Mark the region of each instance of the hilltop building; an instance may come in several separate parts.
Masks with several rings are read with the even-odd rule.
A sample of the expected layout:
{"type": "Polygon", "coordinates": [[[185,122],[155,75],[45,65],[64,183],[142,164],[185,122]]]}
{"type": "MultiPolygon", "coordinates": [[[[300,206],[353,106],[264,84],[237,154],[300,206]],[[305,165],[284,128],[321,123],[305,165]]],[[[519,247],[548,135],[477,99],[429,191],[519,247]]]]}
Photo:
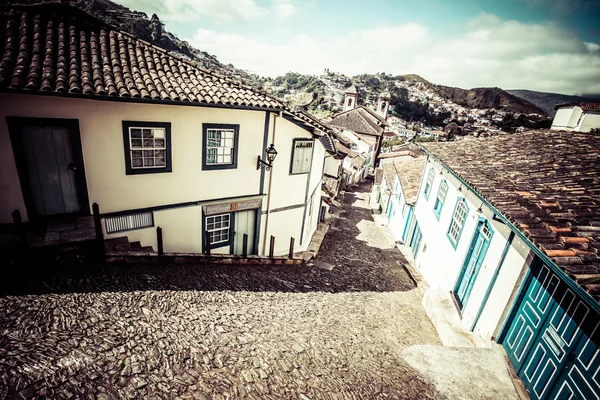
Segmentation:
{"type": "Polygon", "coordinates": [[[578,103],[567,103],[559,104],[555,106],[556,113],[550,129],[557,130],[562,130],[578,132],[588,132],[592,129],[596,128],[600,128],[600,103],[586,102],[582,102],[578,103]]]}
{"type": "Polygon", "coordinates": [[[345,94],[344,103],[344,112],[347,111],[351,110],[357,107],[358,103],[358,97],[359,95],[357,89],[355,85],[351,85],[344,93],[345,94]]]}

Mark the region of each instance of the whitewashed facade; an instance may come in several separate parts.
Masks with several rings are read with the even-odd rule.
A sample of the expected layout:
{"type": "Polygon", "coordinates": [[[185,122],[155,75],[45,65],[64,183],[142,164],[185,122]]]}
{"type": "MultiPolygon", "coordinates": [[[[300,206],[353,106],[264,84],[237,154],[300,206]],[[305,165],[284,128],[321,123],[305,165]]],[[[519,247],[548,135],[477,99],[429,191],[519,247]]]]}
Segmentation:
{"type": "Polygon", "coordinates": [[[287,254],[291,237],[295,238],[295,251],[305,251],[317,226],[321,200],[321,183],[326,151],[319,140],[320,131],[311,132],[278,113],[256,110],[106,101],[18,94],[0,94],[0,223],[12,223],[12,210],[19,210],[27,222],[33,207],[25,201],[28,191],[23,189],[23,174],[19,175],[17,160],[20,154],[13,139],[19,136],[18,132],[10,132],[8,120],[27,126],[40,122],[59,125],[66,120],[75,127],[80,140],[81,164],[75,173],[85,177],[85,182],[76,189],[85,193],[87,201],[81,205],[82,214],[89,214],[92,203],[98,203],[103,216],[106,237],[127,236],[130,241],[140,241],[142,245],[157,248],[156,226],[163,228],[164,252],[200,252],[204,250],[205,230],[214,230],[214,253],[240,253],[243,233],[248,234],[251,254],[267,254],[270,235],[276,236],[275,254],[287,254]],[[137,173],[134,157],[135,148],[128,149],[127,145],[136,145],[130,137],[124,141],[124,136],[138,128],[154,128],[160,137],[160,146],[164,146],[165,129],[152,124],[168,126],[167,161],[169,168],[137,173]],[[230,128],[235,140],[235,162],[220,169],[211,169],[207,156],[209,127],[230,128]],[[257,157],[265,158],[265,146],[273,143],[278,153],[271,170],[257,169],[257,157]],[[144,227],[134,229],[131,223],[132,218],[144,227]]]}
{"type": "Polygon", "coordinates": [[[473,192],[463,185],[445,168],[429,155],[415,208],[415,215],[418,229],[423,237],[412,251],[415,256],[415,265],[432,288],[453,292],[455,297],[461,291],[460,312],[462,317],[461,327],[468,331],[472,331],[485,339],[489,339],[497,335],[514,299],[516,290],[532,259],[531,249],[517,237],[513,238],[504,257],[502,256],[510,236],[510,228],[493,218],[494,213],[481,202],[473,192]],[[478,230],[482,224],[486,224],[489,238],[487,243],[479,250],[486,253],[481,256],[476,274],[470,278],[470,282],[462,283],[465,279],[465,267],[474,268],[465,264],[473,247],[478,230]],[[443,201],[437,199],[442,182],[447,183],[447,190],[443,201]],[[458,232],[455,223],[451,228],[453,218],[465,219],[463,224],[459,221],[458,232]],[[458,208],[467,210],[463,217],[458,208]],[[492,279],[495,283],[488,294],[492,279]],[[466,284],[469,288],[460,287],[466,284]]]}

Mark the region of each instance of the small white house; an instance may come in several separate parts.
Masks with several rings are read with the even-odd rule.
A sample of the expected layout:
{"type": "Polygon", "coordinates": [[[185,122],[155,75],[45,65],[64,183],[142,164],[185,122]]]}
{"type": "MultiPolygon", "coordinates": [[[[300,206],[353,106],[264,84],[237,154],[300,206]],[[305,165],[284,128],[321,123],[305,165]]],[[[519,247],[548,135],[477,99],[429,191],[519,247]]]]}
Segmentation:
{"type": "Polygon", "coordinates": [[[414,225],[414,205],[417,199],[423,169],[425,162],[425,157],[412,156],[392,163],[383,164],[383,177],[381,187],[381,193],[378,197],[382,206],[382,213],[386,216],[390,230],[397,241],[405,241],[414,225]]]}
{"type": "Polygon", "coordinates": [[[600,128],[600,103],[584,102],[578,103],[569,103],[559,104],[555,106],[556,113],[552,123],[551,129],[556,130],[562,130],[580,132],[588,132],[592,129],[596,128],[600,128]]]}
{"type": "Polygon", "coordinates": [[[422,144],[428,156],[415,208],[416,224],[407,241],[414,255],[416,266],[431,287],[450,294],[463,330],[501,343],[532,399],[579,398],[595,398],[600,391],[600,385],[596,378],[600,373],[600,276],[599,272],[600,214],[600,169],[597,160],[600,155],[600,136],[587,133],[544,131],[456,142],[422,144]]]}
{"type": "Polygon", "coordinates": [[[89,214],[93,203],[99,204],[105,237],[127,236],[130,241],[140,241],[143,246],[157,247],[156,226],[163,228],[164,251],[201,253],[206,247],[207,231],[213,253],[241,254],[243,236],[248,234],[249,254],[267,254],[270,235],[275,236],[275,254],[287,254],[291,237],[295,238],[295,252],[306,249],[317,226],[321,200],[321,184],[326,150],[322,141],[330,130],[307,115],[291,111],[277,99],[198,68],[158,48],[102,23],[77,8],[61,5],[49,7],[33,5],[0,12],[6,30],[0,46],[3,55],[0,71],[0,224],[12,223],[11,212],[18,209],[24,220],[37,227],[49,219],[89,214]],[[269,148],[278,152],[274,161],[268,165],[269,148]],[[13,43],[21,43],[18,53],[13,43]]]}

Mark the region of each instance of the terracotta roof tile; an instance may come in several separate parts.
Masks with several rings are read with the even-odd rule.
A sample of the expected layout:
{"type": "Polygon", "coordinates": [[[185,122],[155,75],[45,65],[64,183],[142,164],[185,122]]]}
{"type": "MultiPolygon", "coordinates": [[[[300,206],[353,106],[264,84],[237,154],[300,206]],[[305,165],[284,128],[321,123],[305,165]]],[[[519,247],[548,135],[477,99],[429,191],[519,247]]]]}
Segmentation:
{"type": "Polygon", "coordinates": [[[375,113],[363,107],[357,107],[357,108],[341,113],[334,117],[332,121],[329,122],[330,125],[350,130],[360,134],[365,134],[373,136],[382,136],[384,129],[381,125],[383,125],[382,118],[375,113]]]}
{"type": "Polygon", "coordinates": [[[531,131],[520,134],[495,136],[490,138],[443,143],[427,143],[422,146],[449,167],[495,207],[558,265],[577,280],[579,275],[593,275],[600,279],[600,258],[598,254],[600,247],[600,135],[585,133],[550,131],[531,131]]]}
{"type": "Polygon", "coordinates": [[[399,178],[400,184],[407,204],[414,205],[417,199],[422,175],[425,166],[426,158],[424,157],[417,157],[417,158],[395,161],[393,165],[399,178]]]}
{"type": "Polygon", "coordinates": [[[0,89],[36,91],[146,99],[230,105],[288,110],[280,100],[211,74],[175,57],[164,50],[108,26],[77,9],[54,4],[6,9],[0,9],[0,26],[4,32],[3,39],[0,45],[0,89]]]}

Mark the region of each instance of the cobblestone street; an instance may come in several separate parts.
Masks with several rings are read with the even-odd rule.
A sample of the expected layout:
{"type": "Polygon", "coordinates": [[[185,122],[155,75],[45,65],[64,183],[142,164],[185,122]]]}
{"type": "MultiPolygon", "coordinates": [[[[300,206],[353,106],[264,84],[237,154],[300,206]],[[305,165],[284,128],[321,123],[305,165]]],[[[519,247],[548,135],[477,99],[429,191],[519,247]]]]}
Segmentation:
{"type": "Polygon", "coordinates": [[[401,264],[402,254],[390,247],[375,225],[366,201],[371,182],[365,182],[343,196],[341,212],[326,236],[317,259],[335,266],[331,271],[305,266],[143,266],[101,267],[66,259],[60,266],[45,266],[43,273],[31,276],[26,283],[9,287],[9,295],[0,298],[0,398],[29,398],[43,396],[50,398],[175,398],[324,399],[395,398],[418,399],[441,398],[434,388],[403,360],[400,353],[410,346],[421,344],[439,344],[439,338],[420,304],[422,295],[401,264]]]}

